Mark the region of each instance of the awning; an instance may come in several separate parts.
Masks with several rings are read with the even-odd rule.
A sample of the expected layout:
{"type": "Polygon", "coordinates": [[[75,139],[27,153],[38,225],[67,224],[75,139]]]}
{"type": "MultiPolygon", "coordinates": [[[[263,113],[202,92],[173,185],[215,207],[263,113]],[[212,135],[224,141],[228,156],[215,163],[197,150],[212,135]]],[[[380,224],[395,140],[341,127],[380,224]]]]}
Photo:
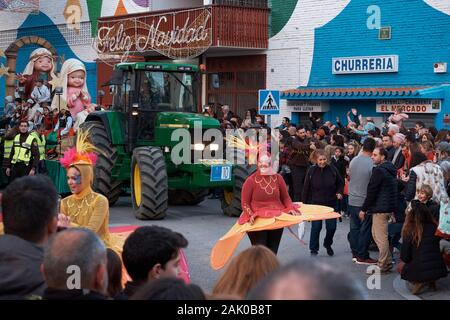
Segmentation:
{"type": "Polygon", "coordinates": [[[353,99],[406,99],[410,98],[415,99],[444,99],[446,91],[450,91],[450,85],[440,85],[438,86],[412,86],[390,87],[360,87],[342,88],[304,87],[300,87],[296,89],[288,90],[280,92],[280,98],[288,100],[312,100],[353,99]]]}

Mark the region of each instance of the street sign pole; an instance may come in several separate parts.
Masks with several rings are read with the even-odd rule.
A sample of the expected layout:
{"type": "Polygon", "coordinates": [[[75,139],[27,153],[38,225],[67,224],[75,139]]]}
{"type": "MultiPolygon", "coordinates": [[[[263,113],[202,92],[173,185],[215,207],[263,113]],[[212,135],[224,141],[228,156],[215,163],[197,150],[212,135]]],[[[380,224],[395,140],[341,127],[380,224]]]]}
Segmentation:
{"type": "Polygon", "coordinates": [[[267,125],[270,129],[271,127],[271,115],[268,115],[267,118],[267,125]]]}

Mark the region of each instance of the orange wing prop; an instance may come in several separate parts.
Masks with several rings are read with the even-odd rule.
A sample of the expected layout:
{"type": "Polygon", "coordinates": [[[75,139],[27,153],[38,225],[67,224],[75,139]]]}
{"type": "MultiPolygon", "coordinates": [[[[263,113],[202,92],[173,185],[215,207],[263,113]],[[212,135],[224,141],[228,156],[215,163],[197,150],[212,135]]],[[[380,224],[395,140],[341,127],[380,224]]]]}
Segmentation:
{"type": "Polygon", "coordinates": [[[301,216],[295,216],[284,213],[277,217],[269,218],[265,218],[257,217],[253,225],[246,223],[242,225],[235,223],[231,229],[222,237],[219,240],[212,249],[210,259],[210,265],[215,270],[221,269],[226,264],[233,254],[246,232],[268,230],[273,230],[282,228],[297,224],[303,221],[311,221],[332,219],[340,217],[339,213],[333,212],[333,208],[324,206],[295,203],[300,205],[301,216]]]}

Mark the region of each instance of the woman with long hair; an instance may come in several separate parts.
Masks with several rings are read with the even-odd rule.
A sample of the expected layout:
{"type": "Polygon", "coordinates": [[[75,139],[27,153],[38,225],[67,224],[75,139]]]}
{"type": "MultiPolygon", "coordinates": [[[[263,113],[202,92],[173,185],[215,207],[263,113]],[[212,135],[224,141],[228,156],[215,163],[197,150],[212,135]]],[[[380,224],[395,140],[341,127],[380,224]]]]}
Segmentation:
{"type": "Polygon", "coordinates": [[[227,295],[236,296],[241,299],[245,298],[249,291],[263,278],[278,268],[280,264],[276,256],[271,250],[266,247],[261,245],[253,246],[243,251],[234,258],[231,261],[227,268],[216,283],[212,293],[214,295],[227,295]]]}
{"type": "Polygon", "coordinates": [[[411,290],[413,294],[418,294],[426,283],[433,289],[436,289],[435,281],[448,275],[440,250],[439,244],[440,238],[435,235],[437,224],[426,205],[417,200],[413,200],[410,207],[407,211],[405,222],[402,231],[402,235],[403,241],[401,249],[401,262],[397,268],[398,272],[401,274],[401,278],[409,282],[412,286],[411,290]]]}
{"type": "Polygon", "coordinates": [[[347,146],[347,150],[346,155],[349,159],[349,162],[355,157],[359,154],[360,150],[361,149],[359,144],[358,143],[354,141],[355,142],[350,142],[347,146]]]}

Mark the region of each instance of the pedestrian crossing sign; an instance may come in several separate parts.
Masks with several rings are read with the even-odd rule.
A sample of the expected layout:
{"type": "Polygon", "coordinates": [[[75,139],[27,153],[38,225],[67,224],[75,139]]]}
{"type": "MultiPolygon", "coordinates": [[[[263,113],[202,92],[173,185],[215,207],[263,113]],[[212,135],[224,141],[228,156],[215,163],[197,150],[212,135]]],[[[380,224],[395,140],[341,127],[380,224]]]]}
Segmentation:
{"type": "Polygon", "coordinates": [[[262,115],[278,115],[280,112],[280,92],[276,90],[259,90],[259,111],[258,113],[262,115]]]}

